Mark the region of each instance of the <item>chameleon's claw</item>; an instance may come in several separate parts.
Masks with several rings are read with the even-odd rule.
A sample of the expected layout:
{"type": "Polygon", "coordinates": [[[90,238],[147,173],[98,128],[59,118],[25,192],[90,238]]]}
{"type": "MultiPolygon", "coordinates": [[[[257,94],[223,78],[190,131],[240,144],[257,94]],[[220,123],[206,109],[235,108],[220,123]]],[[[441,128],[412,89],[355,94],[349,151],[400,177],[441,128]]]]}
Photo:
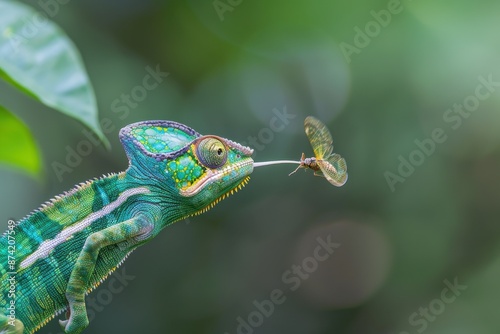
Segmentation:
{"type": "Polygon", "coordinates": [[[65,333],[70,334],[77,334],[87,327],[89,323],[85,309],[85,304],[82,302],[74,302],[70,301],[69,310],[66,315],[67,315],[67,320],[59,320],[59,323],[65,333]]]}
{"type": "Polygon", "coordinates": [[[0,333],[4,334],[23,334],[24,332],[24,324],[18,319],[14,319],[12,324],[12,320],[6,316],[1,313],[0,314],[0,333]]]}
{"type": "Polygon", "coordinates": [[[81,333],[83,329],[87,327],[88,323],[88,319],[79,319],[82,320],[86,320],[83,325],[81,324],[76,324],[80,321],[76,320],[77,321],[70,319],[66,320],[59,320],[59,324],[61,325],[63,331],[68,334],[77,334],[81,333]]]}
{"type": "Polygon", "coordinates": [[[70,320],[61,320],[60,318],[59,323],[61,327],[65,332],[66,328],[66,327],[69,321],[70,320]]]}

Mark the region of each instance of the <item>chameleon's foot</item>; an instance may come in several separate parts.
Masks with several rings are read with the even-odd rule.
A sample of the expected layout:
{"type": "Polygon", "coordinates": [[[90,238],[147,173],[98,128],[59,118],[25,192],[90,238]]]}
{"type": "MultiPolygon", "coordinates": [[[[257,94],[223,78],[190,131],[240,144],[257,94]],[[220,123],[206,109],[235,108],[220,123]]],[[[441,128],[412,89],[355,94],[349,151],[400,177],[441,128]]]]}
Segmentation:
{"type": "Polygon", "coordinates": [[[13,334],[22,334],[24,330],[24,326],[22,322],[20,320],[16,319],[11,319],[6,316],[2,314],[0,314],[0,333],[13,334]]]}
{"type": "Polygon", "coordinates": [[[77,334],[87,327],[89,323],[87,316],[85,304],[84,302],[77,302],[70,300],[69,303],[69,317],[65,320],[59,320],[59,323],[65,333],[70,334],[77,334]]]}
{"type": "Polygon", "coordinates": [[[66,327],[69,321],[70,320],[61,320],[60,318],[59,323],[60,325],[63,330],[66,331],[66,327]]]}

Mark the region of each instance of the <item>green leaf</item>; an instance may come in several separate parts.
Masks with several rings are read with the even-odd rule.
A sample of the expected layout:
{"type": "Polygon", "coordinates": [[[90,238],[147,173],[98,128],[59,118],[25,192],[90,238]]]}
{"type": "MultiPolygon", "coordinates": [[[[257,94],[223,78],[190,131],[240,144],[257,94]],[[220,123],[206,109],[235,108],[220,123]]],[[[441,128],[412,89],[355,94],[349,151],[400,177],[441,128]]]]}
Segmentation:
{"type": "Polygon", "coordinates": [[[79,54],[75,46],[59,27],[47,19],[46,15],[27,6],[13,1],[0,0],[0,77],[12,84],[23,92],[37,99],[46,105],[66,114],[82,122],[93,130],[109,148],[109,143],[102,132],[97,117],[97,106],[94,92],[79,54]]]}
{"type": "Polygon", "coordinates": [[[9,164],[20,168],[36,176],[39,174],[41,165],[40,160],[40,155],[35,142],[27,126],[20,120],[3,107],[0,105],[0,143],[1,147],[0,152],[0,162],[9,164]]]}

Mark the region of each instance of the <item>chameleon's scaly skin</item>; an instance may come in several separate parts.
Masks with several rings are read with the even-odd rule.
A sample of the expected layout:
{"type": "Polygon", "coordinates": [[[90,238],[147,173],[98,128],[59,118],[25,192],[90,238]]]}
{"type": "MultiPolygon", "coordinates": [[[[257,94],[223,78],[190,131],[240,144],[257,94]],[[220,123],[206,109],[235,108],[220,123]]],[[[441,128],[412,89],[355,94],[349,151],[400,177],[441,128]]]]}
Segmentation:
{"type": "MultiPolygon", "coordinates": [[[[79,333],[88,325],[84,296],[118,267],[132,250],[156,236],[163,228],[180,219],[206,211],[221,199],[244,185],[253,169],[252,150],[226,139],[214,136],[202,136],[188,127],[178,123],[165,121],[148,121],[129,125],[120,131],[120,138],[130,162],[129,168],[124,172],[89,181],[56,198],[17,223],[15,228],[16,310],[16,326],[8,325],[7,310],[0,311],[0,333],[33,333],[56,315],[69,309],[70,318],[60,322],[67,333],[79,333]]],[[[7,263],[8,253],[7,234],[0,239],[0,271],[2,290],[0,294],[0,307],[9,303],[7,283],[9,268],[7,263]]]]}

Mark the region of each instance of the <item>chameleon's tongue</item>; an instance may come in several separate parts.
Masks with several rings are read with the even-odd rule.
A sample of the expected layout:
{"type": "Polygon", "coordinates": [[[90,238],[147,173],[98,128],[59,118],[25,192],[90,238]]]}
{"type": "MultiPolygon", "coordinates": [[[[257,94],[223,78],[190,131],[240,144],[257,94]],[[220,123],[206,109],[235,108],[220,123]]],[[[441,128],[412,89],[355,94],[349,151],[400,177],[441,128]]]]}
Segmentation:
{"type": "Polygon", "coordinates": [[[300,161],[286,160],[277,160],[275,161],[256,162],[254,162],[253,167],[258,167],[271,165],[278,164],[301,164],[301,162],[300,161]]]}

